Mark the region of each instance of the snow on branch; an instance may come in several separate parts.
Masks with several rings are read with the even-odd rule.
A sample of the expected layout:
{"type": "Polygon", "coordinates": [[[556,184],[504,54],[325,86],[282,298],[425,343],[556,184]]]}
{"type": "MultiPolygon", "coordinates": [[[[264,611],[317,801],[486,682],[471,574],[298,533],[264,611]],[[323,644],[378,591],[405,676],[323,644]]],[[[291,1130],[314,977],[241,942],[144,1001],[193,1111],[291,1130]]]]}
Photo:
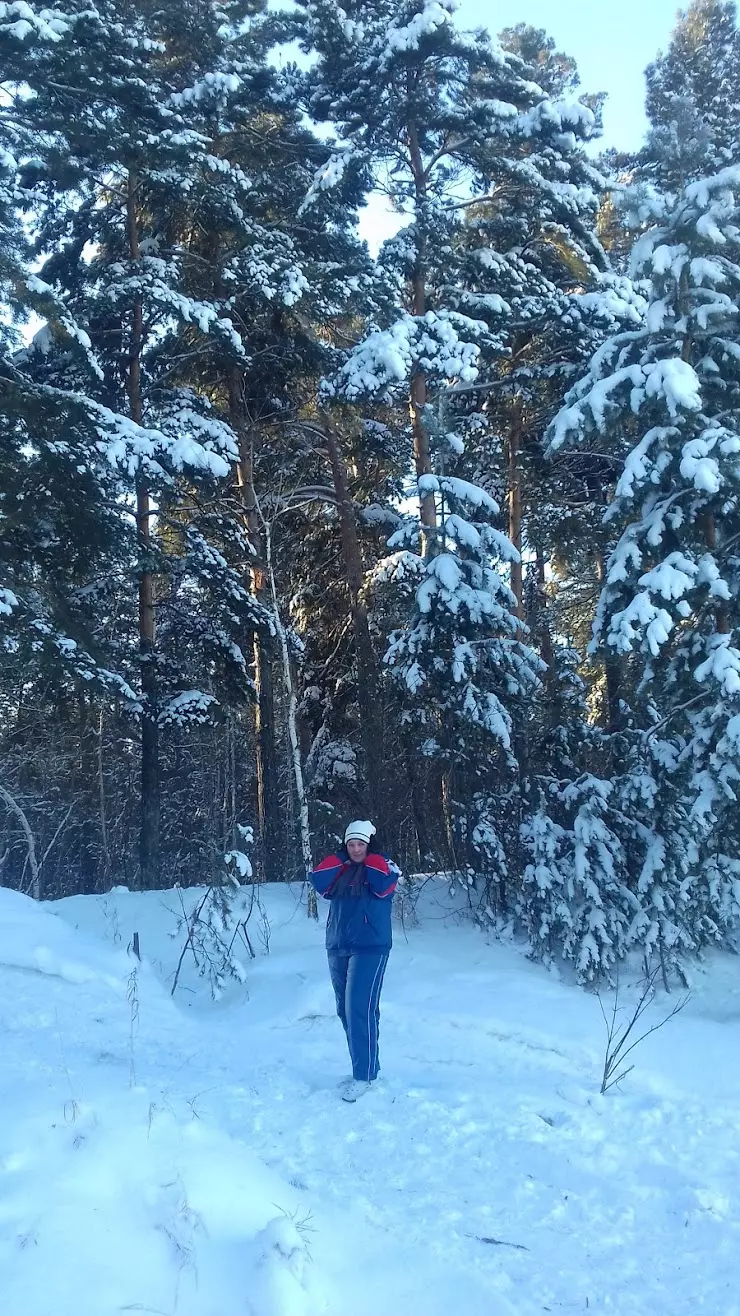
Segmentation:
{"type": "Polygon", "coordinates": [[[713,680],[718,684],[724,696],[728,697],[740,695],[740,651],[733,645],[731,636],[727,634],[715,634],[709,642],[709,654],[705,661],[697,668],[695,674],[696,680],[703,684],[713,680]]]}
{"type": "Polygon", "coordinates": [[[6,588],[0,588],[0,616],[4,615],[8,616],[12,615],[13,610],[19,606],[19,601],[16,595],[10,590],[6,588]]]}
{"type": "Polygon", "coordinates": [[[197,690],[178,691],[168,699],[158,713],[157,722],[162,727],[188,727],[195,724],[208,724],[212,722],[212,707],[218,703],[214,695],[197,690]]]}
{"type": "Polygon", "coordinates": [[[242,85],[241,79],[234,73],[226,73],[216,70],[207,73],[199,80],[181,92],[173,93],[170,97],[170,102],[179,108],[191,104],[198,104],[215,101],[221,103],[227,101],[230,94],[239,91],[242,85]]]}
{"type": "Polygon", "coordinates": [[[374,395],[388,401],[407,384],[414,371],[419,369],[435,379],[472,381],[477,375],[480,339],[488,333],[486,324],[454,312],[430,312],[421,317],[403,315],[390,328],[373,332],[351,352],[346,362],[334,378],[324,382],[324,393],[354,401],[363,396],[374,395]]]}
{"type": "Polygon", "coordinates": [[[344,177],[351,162],[359,160],[359,156],[351,143],[338,143],[326,162],[316,171],[308,191],[297,212],[299,218],[313,205],[322,192],[331,190],[339,185],[344,177]]]}
{"type": "Polygon", "coordinates": [[[696,372],[690,363],[675,355],[662,360],[637,362],[620,368],[601,379],[584,381],[583,394],[578,401],[564,407],[555,419],[550,432],[550,452],[563,447],[571,436],[579,438],[591,422],[600,433],[605,430],[610,410],[618,407],[622,401],[620,395],[629,390],[628,396],[630,409],[636,415],[646,402],[663,402],[672,420],[682,412],[698,412],[701,408],[701,384],[696,372]]]}
{"type": "Polygon", "coordinates": [[[235,438],[227,426],[185,407],[177,412],[172,437],[160,429],[150,429],[137,424],[127,416],[114,412],[81,395],[74,399],[85,408],[98,428],[103,454],[111,466],[126,470],[129,475],[135,475],[139,469],[146,467],[153,473],[164,474],[160,461],[164,461],[179,471],[188,469],[203,471],[222,479],[229,473],[231,461],[235,460],[237,451],[235,438]]]}
{"type": "Polygon", "coordinates": [[[595,127],[596,120],[593,111],[580,101],[551,100],[545,99],[518,116],[516,126],[522,135],[530,137],[539,137],[548,129],[553,130],[560,136],[568,138],[571,149],[575,149],[576,137],[590,137],[595,127]]]}
{"type": "Polygon", "coordinates": [[[11,3],[0,3],[0,35],[5,35],[20,42],[25,42],[31,37],[56,44],[67,34],[79,15],[64,14],[60,11],[46,8],[36,11],[24,0],[17,0],[11,3]]]}
{"type": "Polygon", "coordinates": [[[387,30],[386,41],[388,57],[400,52],[417,51],[424,40],[450,24],[457,5],[455,0],[424,0],[423,6],[409,21],[396,24],[391,22],[387,30]]]}

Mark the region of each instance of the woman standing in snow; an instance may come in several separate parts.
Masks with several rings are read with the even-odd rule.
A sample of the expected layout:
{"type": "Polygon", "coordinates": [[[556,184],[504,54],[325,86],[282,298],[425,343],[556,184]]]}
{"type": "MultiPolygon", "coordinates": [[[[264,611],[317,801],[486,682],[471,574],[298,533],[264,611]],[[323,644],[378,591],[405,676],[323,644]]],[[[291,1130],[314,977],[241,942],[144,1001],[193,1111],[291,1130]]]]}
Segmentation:
{"type": "Polygon", "coordinates": [[[367,1092],[378,1074],[379,1003],[384,974],[392,944],[391,913],[396,880],[387,857],[371,845],[377,830],[369,820],[355,820],[346,828],[343,848],[322,861],[309,877],[319,894],[331,901],[326,930],[326,945],[331,978],[336,998],[337,1012],[345,1030],[352,1064],[353,1076],[342,1084],[341,1098],[351,1103],[367,1092]]]}

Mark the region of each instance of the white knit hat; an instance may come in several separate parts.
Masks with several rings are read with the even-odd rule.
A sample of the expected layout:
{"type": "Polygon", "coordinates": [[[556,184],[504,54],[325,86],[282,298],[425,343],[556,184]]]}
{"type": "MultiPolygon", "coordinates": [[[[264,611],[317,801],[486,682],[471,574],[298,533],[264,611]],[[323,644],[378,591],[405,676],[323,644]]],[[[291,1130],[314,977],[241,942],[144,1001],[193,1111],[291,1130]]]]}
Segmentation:
{"type": "Polygon", "coordinates": [[[351,840],[359,840],[369,845],[371,839],[376,833],[376,829],[372,822],[368,820],[354,820],[347,826],[344,837],[345,844],[351,840]]]}

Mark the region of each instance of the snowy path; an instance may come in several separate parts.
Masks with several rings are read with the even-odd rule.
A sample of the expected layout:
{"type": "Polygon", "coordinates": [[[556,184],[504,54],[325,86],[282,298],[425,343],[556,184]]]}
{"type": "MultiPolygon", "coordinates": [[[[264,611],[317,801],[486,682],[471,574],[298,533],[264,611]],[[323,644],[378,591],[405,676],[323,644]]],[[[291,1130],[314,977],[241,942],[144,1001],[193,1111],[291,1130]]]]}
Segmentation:
{"type": "MultiPolygon", "coordinates": [[[[211,1162],[231,1153],[208,1141],[212,1129],[267,1167],[274,1206],[299,1220],[310,1251],[307,1315],[499,1316],[551,1312],[739,1316],[740,1300],[740,964],[719,956],[686,1013],[644,1045],[625,1090],[598,1097],[603,1027],[596,1000],[529,965],[511,947],[487,946],[473,929],[430,922],[397,941],[384,992],[381,1040],[382,1083],[353,1108],[338,1101],[335,1086],[347,1069],[340,1026],[334,1015],[318,930],[295,913],[291,892],[271,892],[272,945],[251,967],[248,991],[216,1007],[198,999],[176,1011],[154,988],[143,993],[132,1047],[129,1010],[114,996],[94,1006],[92,1030],[85,1006],[96,995],[88,984],[72,988],[81,1007],[75,1019],[55,1010],[39,1020],[33,974],[6,968],[16,985],[11,1015],[20,1045],[15,1073],[3,1066],[1,1097],[31,1071],[63,1106],[73,1097],[101,1111],[115,1101],[135,1103],[193,1126],[211,1162]],[[132,1057],[138,1087],[129,1088],[132,1057]]],[[[164,947],[165,908],[159,898],[120,895],[115,913],[124,939],[147,918],[142,941],[164,947]]],[[[110,903],[65,901],[64,917],[111,935],[110,903]]],[[[288,1295],[282,1303],[242,1308],[256,1316],[291,1316],[299,1309],[288,1295]]],[[[171,1305],[160,1311],[240,1316],[222,1305],[171,1305]]],[[[41,1316],[41,1309],[20,1305],[13,1316],[41,1316]]],[[[233,1207],[235,1187],[227,1184],[225,1216],[233,1207]]],[[[76,1127],[60,1120],[66,1142],[76,1127]]]]}
{"type": "MultiPolygon", "coordinates": [[[[490,1290],[504,1292],[516,1310],[652,1312],[740,1311],[737,1280],[740,1251],[740,1057],[735,1053],[735,1099],[716,1103],[711,1096],[670,1091],[671,1083],[647,1086],[639,1066],[624,1095],[597,1096],[602,1022],[595,1001],[556,987],[509,952],[481,946],[475,934],[461,928],[451,934],[471,956],[470,968],[452,973],[448,955],[398,948],[386,989],[383,1035],[384,1086],[370,1100],[348,1111],[326,1090],[342,1071],[341,1033],[331,1011],[330,993],[309,979],[303,1004],[293,1017],[248,1033],[253,1062],[251,1082],[210,1098],[209,1110],[236,1132],[241,1131],[275,1169],[314,1199],[329,1203],[364,1226],[380,1224],[391,1240],[402,1240],[411,1266],[429,1265],[450,1278],[449,1292],[429,1291],[416,1309],[430,1314],[458,1309],[453,1295],[477,1276],[483,1312],[490,1311],[490,1290]],[[593,1047],[568,1036],[566,1009],[576,1025],[588,1016],[593,1047]],[[506,964],[498,973],[490,965],[503,958],[506,964]]],[[[245,1045],[231,1020],[225,1030],[226,1068],[235,1072],[245,1045]]],[[[297,970],[294,1001],[301,1001],[297,970]]]]}

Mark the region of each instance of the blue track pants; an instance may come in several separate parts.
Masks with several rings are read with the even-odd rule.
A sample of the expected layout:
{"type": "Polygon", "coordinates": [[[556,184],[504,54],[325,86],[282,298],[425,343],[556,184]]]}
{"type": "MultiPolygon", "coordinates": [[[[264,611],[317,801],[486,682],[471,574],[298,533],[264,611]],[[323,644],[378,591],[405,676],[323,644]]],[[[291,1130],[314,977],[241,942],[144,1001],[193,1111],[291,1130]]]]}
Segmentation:
{"type": "Polygon", "coordinates": [[[354,1078],[361,1081],[372,1081],[378,1077],[379,1002],[383,979],[390,952],[366,952],[354,954],[341,954],[332,951],[328,953],[329,968],[336,999],[337,1011],[346,1033],[354,1078]]]}

